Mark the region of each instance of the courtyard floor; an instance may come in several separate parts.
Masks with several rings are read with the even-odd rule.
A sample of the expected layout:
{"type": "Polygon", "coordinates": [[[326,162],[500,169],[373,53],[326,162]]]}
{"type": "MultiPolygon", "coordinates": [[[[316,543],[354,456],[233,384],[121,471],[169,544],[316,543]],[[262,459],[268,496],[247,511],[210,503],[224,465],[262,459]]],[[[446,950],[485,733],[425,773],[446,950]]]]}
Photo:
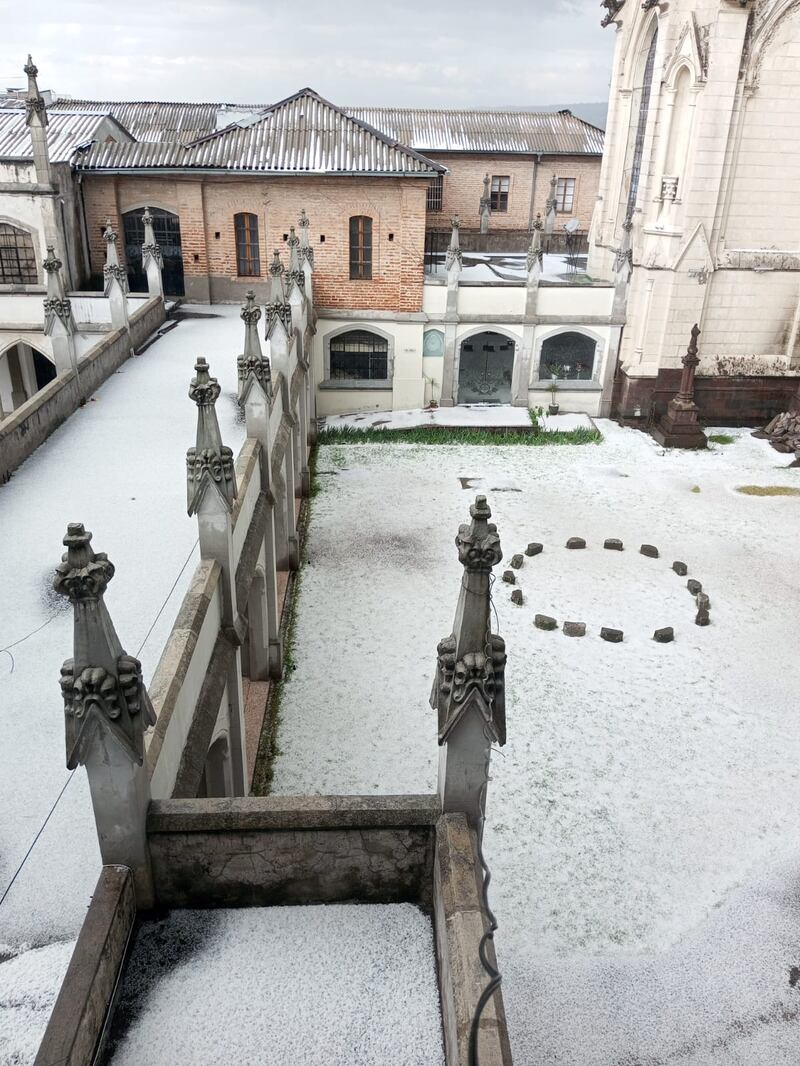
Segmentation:
{"type": "Polygon", "coordinates": [[[577,447],[330,445],[321,448],[296,628],[295,670],[284,688],[273,789],[283,793],[381,793],[433,791],[437,779],[436,718],[428,703],[439,640],[451,630],[461,572],[452,540],[477,492],[488,495],[505,553],[493,592],[499,630],[506,639],[508,744],[493,758],[486,839],[505,998],[516,1064],[777,1066],[796,1062],[795,1020],[800,1013],[800,843],[796,832],[800,739],[797,625],[800,498],[743,496],[738,485],[800,486],[800,470],[746,431],[730,431],[736,442],[701,453],[663,452],[645,435],[599,420],[604,443],[577,447]],[[695,627],[693,599],[670,565],[682,559],[710,596],[712,625],[695,627]],[[515,607],[499,573],[531,540],[545,545],[517,574],[525,604],[515,607]],[[588,623],[583,639],[534,628],[535,612],[588,623]],[[624,629],[623,644],[605,643],[598,635],[602,625],[624,629]],[[674,626],[675,642],[659,645],[651,636],[661,626],[674,626]],[[564,549],[570,535],[587,539],[584,552],[564,549]],[[606,537],[623,538],[623,553],[602,549],[606,537]],[[658,560],[638,554],[644,541],[660,548],[658,560]]]}

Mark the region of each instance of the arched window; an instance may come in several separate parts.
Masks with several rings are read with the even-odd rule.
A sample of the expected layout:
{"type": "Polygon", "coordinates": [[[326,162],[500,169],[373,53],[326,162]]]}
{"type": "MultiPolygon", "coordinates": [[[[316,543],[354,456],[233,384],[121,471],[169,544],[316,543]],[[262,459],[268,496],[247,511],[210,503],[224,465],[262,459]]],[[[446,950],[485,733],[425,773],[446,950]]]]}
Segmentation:
{"type": "Polygon", "coordinates": [[[354,216],[350,218],[349,227],[350,257],[350,280],[368,280],[372,278],[372,219],[367,216],[354,216]]]}
{"type": "Polygon", "coordinates": [[[250,213],[236,213],[234,219],[237,260],[237,275],[242,276],[259,276],[261,272],[260,265],[258,226],[258,219],[256,214],[250,213]]]}
{"type": "Polygon", "coordinates": [[[559,379],[588,380],[593,376],[597,344],[595,340],[581,333],[573,331],[566,331],[546,338],[542,344],[539,368],[539,380],[555,377],[559,379]]]}
{"type": "Polygon", "coordinates": [[[629,182],[625,217],[628,221],[634,213],[638,193],[645,137],[649,112],[651,91],[658,36],[657,26],[650,40],[643,67],[641,84],[638,89],[639,97],[638,114],[635,121],[635,127],[630,128],[634,139],[629,145],[629,182]]]}
{"type": "Polygon", "coordinates": [[[386,339],[366,330],[352,330],[330,339],[330,367],[329,376],[331,380],[387,380],[389,376],[389,345],[386,339]]]}
{"type": "Polygon", "coordinates": [[[38,270],[32,237],[30,232],[7,223],[0,223],[0,284],[26,284],[35,285],[38,281],[38,270]]]}

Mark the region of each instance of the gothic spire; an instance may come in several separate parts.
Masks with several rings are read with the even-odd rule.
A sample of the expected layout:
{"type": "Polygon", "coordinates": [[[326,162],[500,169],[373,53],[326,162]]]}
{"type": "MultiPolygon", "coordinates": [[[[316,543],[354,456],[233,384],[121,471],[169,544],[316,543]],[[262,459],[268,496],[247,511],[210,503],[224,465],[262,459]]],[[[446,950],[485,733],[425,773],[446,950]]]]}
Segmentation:
{"type": "Polygon", "coordinates": [[[196,403],[198,410],[196,446],[187,450],[187,507],[189,516],[195,514],[199,509],[207,490],[211,487],[215,489],[228,511],[232,511],[237,492],[232,449],[222,444],[215,406],[221,391],[217,379],[210,376],[208,363],[204,357],[198,357],[195,367],[195,376],[190,383],[189,396],[196,403]]]}
{"type": "Polygon", "coordinates": [[[271,337],[278,323],[281,323],[287,336],[290,336],[292,331],[291,306],[287,298],[284,283],[284,268],[280,258],[280,251],[276,248],[269,267],[270,281],[270,289],[265,318],[265,334],[267,338],[271,337]]]}
{"type": "Polygon", "coordinates": [[[239,404],[244,403],[246,397],[254,383],[258,383],[268,398],[272,398],[271,370],[269,360],[263,354],[258,333],[258,323],[261,317],[261,310],[256,301],[256,293],[249,289],[240,316],[245,324],[245,334],[244,353],[237,358],[238,396],[239,404]]]}

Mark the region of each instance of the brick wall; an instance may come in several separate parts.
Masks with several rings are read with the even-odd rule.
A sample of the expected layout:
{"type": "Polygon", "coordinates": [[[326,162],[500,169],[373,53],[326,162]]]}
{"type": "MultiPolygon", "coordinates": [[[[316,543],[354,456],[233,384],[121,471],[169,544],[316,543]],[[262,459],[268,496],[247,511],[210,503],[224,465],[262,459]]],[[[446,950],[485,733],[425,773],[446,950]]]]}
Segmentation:
{"type": "Polygon", "coordinates": [[[107,215],[121,225],[120,213],[148,204],[179,214],[185,278],[211,278],[211,292],[215,299],[239,299],[247,288],[254,287],[262,300],[266,294],[273,248],[280,247],[285,267],[288,261],[283,238],[304,207],[311,221],[309,235],[315,258],[314,279],[315,299],[319,307],[421,311],[422,299],[426,182],[420,179],[296,178],[267,178],[257,176],[227,179],[210,176],[200,179],[88,175],[84,184],[93,273],[101,272],[105,254],[100,228],[107,215]],[[371,281],[351,281],[349,277],[349,217],[363,214],[373,219],[373,265],[371,281]],[[259,221],[260,277],[238,277],[233,216],[239,212],[255,213],[259,221]]]}
{"type": "Polygon", "coordinates": [[[578,218],[582,230],[588,230],[597,194],[601,162],[599,157],[573,156],[543,156],[540,166],[534,156],[466,155],[451,153],[429,153],[430,158],[448,167],[449,173],[444,176],[442,211],[427,213],[428,228],[443,229],[449,228],[451,216],[458,213],[465,228],[477,228],[479,221],[479,203],[482,196],[484,175],[510,177],[508,208],[506,212],[493,211],[490,221],[490,229],[527,229],[531,218],[540,213],[544,219],[552,175],[576,179],[573,212],[558,214],[559,225],[573,218],[578,218]],[[534,181],[533,212],[531,217],[531,198],[534,181]]]}

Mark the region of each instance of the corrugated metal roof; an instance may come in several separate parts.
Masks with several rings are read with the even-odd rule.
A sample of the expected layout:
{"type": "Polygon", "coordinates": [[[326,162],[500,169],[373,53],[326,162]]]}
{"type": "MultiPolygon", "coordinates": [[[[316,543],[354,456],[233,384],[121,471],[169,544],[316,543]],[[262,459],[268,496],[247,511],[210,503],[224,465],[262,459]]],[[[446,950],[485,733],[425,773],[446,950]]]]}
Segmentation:
{"type": "MultiPolygon", "coordinates": [[[[53,114],[48,113],[47,137],[51,162],[69,162],[76,148],[80,145],[91,141],[98,127],[108,116],[102,112],[81,111],[77,112],[61,111],[53,114]]],[[[0,109],[0,159],[33,159],[33,152],[30,131],[26,124],[26,113],[24,108],[0,109]]]]}
{"type": "Polygon", "coordinates": [[[111,101],[73,100],[66,99],[56,101],[48,107],[48,113],[53,113],[60,110],[97,110],[109,112],[139,141],[185,143],[216,130],[217,126],[216,116],[218,111],[229,109],[237,111],[262,111],[266,105],[243,106],[221,103],[192,103],[145,101],[123,102],[111,101]]]}
{"type": "Polygon", "coordinates": [[[75,157],[76,166],[86,170],[115,170],[181,168],[288,173],[326,173],[393,174],[428,176],[446,169],[359,120],[351,117],[308,88],[264,110],[256,121],[232,125],[183,145],[176,142],[126,144],[97,144],[75,157]]]}
{"type": "Polygon", "coordinates": [[[577,154],[603,154],[604,132],[567,111],[537,112],[485,110],[380,108],[344,108],[345,113],[368,123],[408,146],[422,152],[449,151],[514,153],[577,154]]]}

